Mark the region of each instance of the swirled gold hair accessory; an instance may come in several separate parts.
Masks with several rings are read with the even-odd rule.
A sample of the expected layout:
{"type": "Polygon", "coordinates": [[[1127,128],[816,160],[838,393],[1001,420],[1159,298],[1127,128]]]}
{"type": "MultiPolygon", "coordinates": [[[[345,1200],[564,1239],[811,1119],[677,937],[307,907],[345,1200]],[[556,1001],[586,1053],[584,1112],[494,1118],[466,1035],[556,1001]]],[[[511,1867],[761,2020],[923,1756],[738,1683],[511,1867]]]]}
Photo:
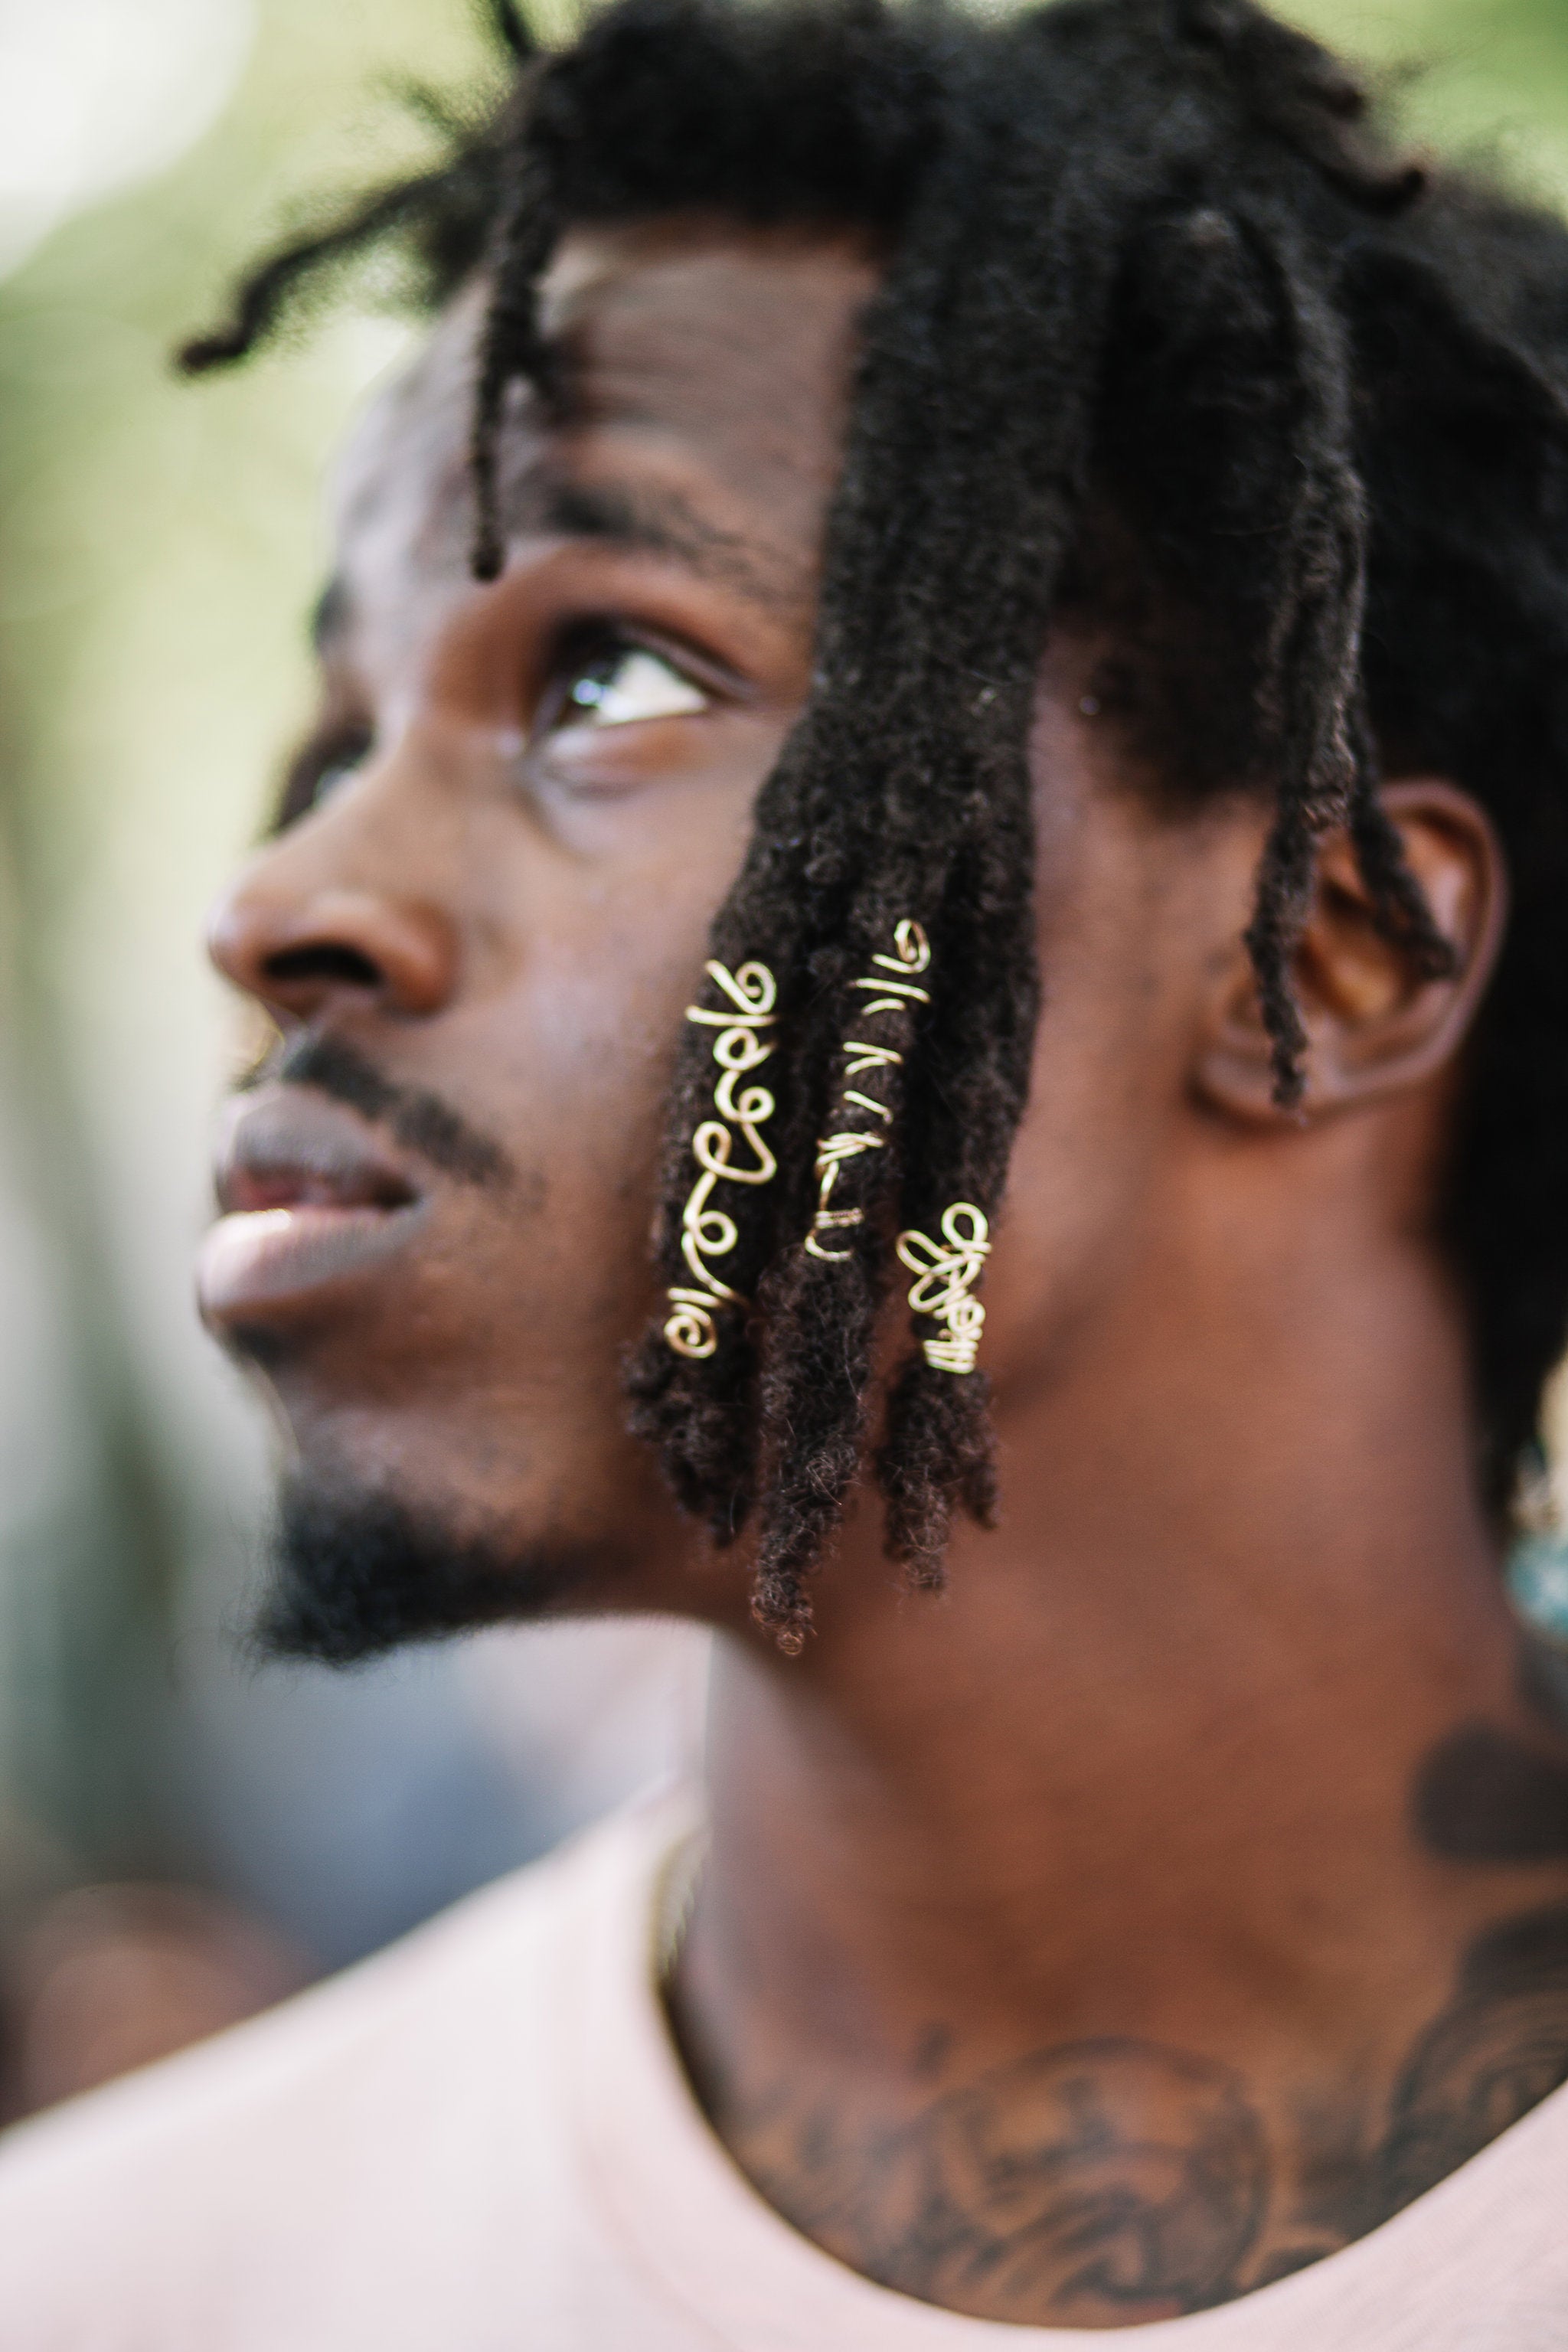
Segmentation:
{"type": "Polygon", "coordinates": [[[949,1206],[942,1220],[942,1244],[915,1230],[900,1234],[896,1244],[899,1258],[917,1277],[907,1297],[910,1311],[929,1316],[945,1328],[945,1336],[923,1341],[925,1360],[934,1369],[963,1374],[973,1370],[985,1314],[984,1307],[971,1295],[990,1249],[987,1217],[976,1207],[965,1202],[949,1206]]]}
{"type": "Polygon", "coordinates": [[[717,1181],[765,1185],[776,1171],[776,1160],[757,1130],[774,1114],[774,1098],[764,1086],[752,1085],[736,1093],[737,1079],[770,1058],[776,1045],[763,1034],[773,1025],[776,988],[773,973],[761,962],[746,962],[732,971],[711,960],[705,970],[733,1008],[687,1007],[687,1020],[716,1031],[711,1056],[721,1068],[713,1097],[716,1117],[699,1124],[690,1144],[700,1172],[682,1213],[681,1252],[695,1282],[668,1288],[669,1312],[662,1335],[676,1354],[697,1360],[713,1355],[719,1343],[712,1311],[718,1302],[743,1306],[747,1302],[714,1271],[708,1261],[725,1256],[736,1247],[739,1236],[734,1220],[721,1209],[708,1205],[717,1181]],[[738,1164],[733,1158],[736,1128],[755,1156],[754,1165],[738,1164]]]}
{"type": "MultiPolygon", "coordinates": [[[[892,1122],[891,1108],[870,1094],[845,1084],[839,1099],[846,1108],[836,1130],[819,1141],[814,1169],[819,1186],[818,1206],[804,1246],[807,1254],[826,1262],[843,1262],[852,1255],[850,1249],[825,1247],[826,1241],[865,1222],[859,1207],[833,1207],[832,1200],[843,1163],[868,1151],[885,1149],[886,1136],[867,1126],[867,1117],[876,1117],[885,1128],[892,1122]]],[[[851,988],[874,999],[859,1009],[858,1020],[867,1026],[874,1016],[909,1012],[915,1003],[930,1004],[929,992],[910,977],[929,968],[931,949],[921,924],[905,918],[895,926],[892,954],[875,953],[870,961],[879,970],[856,979],[851,988]]],[[[903,1064],[903,1055],[887,1045],[861,1039],[848,1039],[842,1049],[847,1056],[846,1081],[903,1064]]]]}
{"type": "MultiPolygon", "coordinates": [[[[931,1317],[942,1328],[941,1335],[922,1341],[924,1358],[933,1369],[963,1375],[973,1370],[986,1310],[972,1294],[990,1249],[988,1221],[978,1206],[956,1202],[943,1213],[941,1243],[913,1230],[898,1235],[898,1257],[917,1277],[908,1295],[911,1312],[931,1317]]],[[[847,1261],[853,1251],[826,1245],[834,1237],[865,1223],[861,1207],[833,1205],[840,1171],[846,1163],[865,1152],[885,1149],[893,1112],[887,1103],[849,1082],[903,1066],[903,1054],[884,1041],[847,1039],[841,1122],[818,1143],[815,1170],[819,1188],[818,1206],[803,1248],[811,1255],[829,1263],[847,1261]]],[[[906,1013],[931,1000],[916,977],[929,971],[932,954],[926,933],[913,919],[901,919],[895,927],[891,952],[872,955],[873,970],[850,984],[869,1000],[861,1009],[860,1024],[868,1026],[873,1018],[906,1013]]]]}

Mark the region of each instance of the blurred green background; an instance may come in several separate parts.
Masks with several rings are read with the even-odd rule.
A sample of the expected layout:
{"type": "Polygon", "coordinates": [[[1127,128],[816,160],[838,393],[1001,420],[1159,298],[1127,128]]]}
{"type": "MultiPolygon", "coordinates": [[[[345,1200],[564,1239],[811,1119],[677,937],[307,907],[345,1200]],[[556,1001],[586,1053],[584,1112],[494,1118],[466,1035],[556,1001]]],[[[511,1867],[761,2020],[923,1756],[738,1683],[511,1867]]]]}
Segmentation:
{"type": "MultiPolygon", "coordinates": [[[[231,1639],[265,1515],[265,1432],[190,1313],[188,1260],[205,1214],[209,1118],[247,1039],[198,952],[204,907],[261,824],[282,752],[310,702],[303,622],[322,567],[320,483],[347,419],[411,341],[376,282],[238,375],[188,388],[169,373],[170,343],[214,316],[236,265],[337,193],[428,154],[430,139],[398,95],[414,78],[462,91],[495,70],[480,17],[456,0],[0,0],[0,1923],[90,1879],[164,1877],[211,1889],[287,1934],[309,1968],[344,1959],[546,1838],[616,1779],[566,1802],[508,1740],[507,1636],[352,1677],[249,1677],[231,1639]]],[[[1287,13],[1386,75],[1413,137],[1486,159],[1527,189],[1568,203],[1568,0],[1296,0],[1287,13]]]]}

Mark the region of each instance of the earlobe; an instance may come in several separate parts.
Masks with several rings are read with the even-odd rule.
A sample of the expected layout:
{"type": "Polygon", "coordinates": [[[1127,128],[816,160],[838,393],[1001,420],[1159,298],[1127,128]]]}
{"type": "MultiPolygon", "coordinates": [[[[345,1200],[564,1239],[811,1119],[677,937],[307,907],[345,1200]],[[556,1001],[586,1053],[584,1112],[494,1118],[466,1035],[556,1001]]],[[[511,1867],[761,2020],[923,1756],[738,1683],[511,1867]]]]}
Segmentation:
{"type": "Polygon", "coordinates": [[[1507,882],[1502,852],[1487,814],[1470,796],[1439,779],[1407,778],[1384,787],[1383,797],[1438,928],[1454,950],[1454,971],[1433,979],[1405,947],[1381,935],[1348,835],[1342,829],[1326,835],[1320,847],[1314,903],[1295,959],[1295,984],[1308,1037],[1305,1097],[1299,1109],[1282,1112],[1274,1101],[1270,1045],[1260,1017],[1249,961],[1241,940],[1214,990],[1195,1065],[1197,1090],[1213,1106],[1250,1122],[1297,1124],[1415,1087],[1452,1059],[1464,1039],[1494,968],[1506,917],[1507,882]]]}

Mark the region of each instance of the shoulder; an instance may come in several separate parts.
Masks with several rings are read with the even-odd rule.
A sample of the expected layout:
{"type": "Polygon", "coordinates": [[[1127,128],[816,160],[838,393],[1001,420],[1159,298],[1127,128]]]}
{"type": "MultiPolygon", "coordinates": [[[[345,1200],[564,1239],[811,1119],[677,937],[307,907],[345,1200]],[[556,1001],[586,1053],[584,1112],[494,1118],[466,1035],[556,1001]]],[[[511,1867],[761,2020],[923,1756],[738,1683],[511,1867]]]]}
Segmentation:
{"type": "MultiPolygon", "coordinates": [[[[439,2235],[448,2264],[468,2231],[483,2230],[488,2187],[500,2174],[526,2204],[531,2183],[558,2189],[568,2104],[560,2077],[574,1989],[606,1887],[625,1900],[640,1877],[651,1882],[690,1812],[668,1799],[618,1815],[553,1856],[482,1891],[384,1953],[234,2031],[16,2129],[0,2142],[0,2308],[41,2315],[34,2332],[6,2338],[28,2348],[100,2342],[81,2305],[87,2270],[93,2311],[118,2304],[159,2315],[148,2344],[198,2342],[215,2298],[259,2315],[279,2299],[320,2311],[335,2278],[388,2260],[408,2271],[419,2240],[439,2235]],[[65,2326],[52,2333],[42,2316],[58,2312],[65,2326]]],[[[282,2310],[256,2340],[289,2340],[282,2310]]]]}
{"type": "Polygon", "coordinates": [[[381,1953],[244,2024],[25,2125],[0,2140],[0,2201],[41,2185],[56,2171],[130,2159],[142,2164],[153,2151],[189,2149],[316,2114],[323,2092],[350,2092],[367,2067],[379,2076],[389,2063],[404,2084],[426,2068],[446,2042],[474,2029],[499,1973],[528,1975],[542,1960],[584,1853],[531,1867],[487,1887],[381,1953]]]}

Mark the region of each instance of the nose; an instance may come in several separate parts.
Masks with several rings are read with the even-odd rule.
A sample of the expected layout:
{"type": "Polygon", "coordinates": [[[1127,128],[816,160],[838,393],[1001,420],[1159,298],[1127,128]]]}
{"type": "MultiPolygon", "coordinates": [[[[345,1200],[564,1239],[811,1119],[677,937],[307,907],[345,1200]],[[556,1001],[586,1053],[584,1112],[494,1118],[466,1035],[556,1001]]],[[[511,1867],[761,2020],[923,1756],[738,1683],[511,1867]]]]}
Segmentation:
{"type": "Polygon", "coordinates": [[[427,1016],[449,1002],[457,981],[457,927],[442,909],[422,898],[311,872],[306,859],[291,855],[304,839],[287,836],[253,861],[215,908],[208,929],[209,952],[219,971],[285,1024],[307,1022],[340,1009],[427,1016]]]}

